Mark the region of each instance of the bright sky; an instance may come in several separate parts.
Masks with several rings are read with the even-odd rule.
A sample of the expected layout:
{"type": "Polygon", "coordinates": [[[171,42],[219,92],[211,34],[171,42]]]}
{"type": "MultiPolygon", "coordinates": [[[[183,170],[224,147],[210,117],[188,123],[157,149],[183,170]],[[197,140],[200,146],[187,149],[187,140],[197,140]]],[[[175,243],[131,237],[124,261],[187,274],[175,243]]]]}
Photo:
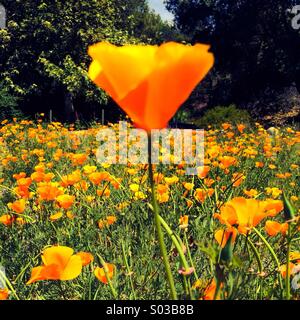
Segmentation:
{"type": "Polygon", "coordinates": [[[163,0],[148,0],[149,4],[149,6],[153,9],[158,13],[160,14],[163,20],[172,21],[173,19],[173,15],[168,11],[167,11],[163,2],[163,0]]]}

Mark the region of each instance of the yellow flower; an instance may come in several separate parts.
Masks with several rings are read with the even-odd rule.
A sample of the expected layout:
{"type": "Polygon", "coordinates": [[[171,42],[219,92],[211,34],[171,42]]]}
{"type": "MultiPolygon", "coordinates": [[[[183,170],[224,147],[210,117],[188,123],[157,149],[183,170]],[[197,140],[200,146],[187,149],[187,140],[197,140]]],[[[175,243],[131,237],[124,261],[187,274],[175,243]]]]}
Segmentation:
{"type": "Polygon", "coordinates": [[[56,200],[59,204],[59,206],[65,209],[69,209],[73,204],[75,200],[75,196],[73,196],[64,194],[62,195],[61,195],[57,197],[56,196],[56,200]]]}
{"type": "Polygon", "coordinates": [[[271,197],[275,199],[277,198],[282,194],[282,190],[279,189],[275,187],[273,188],[268,187],[266,188],[265,188],[267,195],[273,196],[271,197]]]}
{"type": "Polygon", "coordinates": [[[184,188],[189,191],[190,191],[194,188],[194,184],[193,183],[189,183],[185,182],[186,183],[183,183],[184,188]]]}
{"type": "Polygon", "coordinates": [[[186,229],[188,228],[189,216],[187,215],[183,215],[185,216],[181,216],[179,219],[179,228],[182,229],[186,229]]]}
{"type": "Polygon", "coordinates": [[[243,191],[245,195],[246,195],[251,198],[254,198],[258,195],[258,191],[254,189],[249,189],[251,190],[245,190],[243,191]]]}
{"type": "Polygon", "coordinates": [[[85,165],[83,168],[84,173],[87,175],[88,175],[96,171],[97,169],[97,167],[95,166],[85,165]]]}
{"type": "Polygon", "coordinates": [[[106,269],[109,280],[113,278],[115,270],[115,266],[114,264],[106,263],[103,268],[101,268],[97,267],[94,272],[95,275],[98,280],[103,283],[106,284],[108,283],[108,280],[105,273],[104,269],[105,267],[107,270],[106,269]]]}
{"type": "Polygon", "coordinates": [[[140,185],[136,184],[131,184],[129,187],[131,191],[136,192],[138,192],[140,187],[140,185]]]}
{"type": "Polygon", "coordinates": [[[173,177],[165,177],[164,179],[166,183],[166,184],[170,185],[175,184],[179,181],[179,178],[175,176],[171,176],[173,177]]]}
{"type": "Polygon", "coordinates": [[[63,216],[63,212],[60,211],[50,216],[50,220],[53,221],[55,221],[59,219],[63,216]]]}

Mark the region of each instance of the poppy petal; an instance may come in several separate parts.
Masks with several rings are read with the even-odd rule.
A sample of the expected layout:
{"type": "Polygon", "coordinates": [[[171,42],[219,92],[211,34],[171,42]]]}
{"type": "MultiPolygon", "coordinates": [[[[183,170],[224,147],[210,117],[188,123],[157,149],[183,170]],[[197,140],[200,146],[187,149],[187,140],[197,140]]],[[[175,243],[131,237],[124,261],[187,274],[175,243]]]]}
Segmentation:
{"type": "MultiPolygon", "coordinates": [[[[105,83],[98,83],[104,90],[107,83],[114,89],[116,95],[112,97],[117,101],[118,101],[124,98],[127,94],[138,86],[153,70],[155,63],[155,54],[157,50],[157,46],[143,46],[131,45],[119,47],[113,45],[105,42],[101,42],[89,48],[89,55],[98,62],[97,68],[103,72],[108,81],[105,83]]],[[[95,64],[90,71],[90,76],[95,77],[95,64]]]]}
{"type": "Polygon", "coordinates": [[[72,255],[60,276],[60,280],[71,280],[77,277],[81,273],[82,269],[82,261],[80,256],[74,255],[73,257],[72,255]]]}
{"type": "Polygon", "coordinates": [[[46,265],[50,265],[54,264],[57,265],[63,270],[69,261],[73,253],[74,252],[72,248],[67,247],[63,246],[56,246],[45,249],[42,256],[43,263],[46,265]]]}

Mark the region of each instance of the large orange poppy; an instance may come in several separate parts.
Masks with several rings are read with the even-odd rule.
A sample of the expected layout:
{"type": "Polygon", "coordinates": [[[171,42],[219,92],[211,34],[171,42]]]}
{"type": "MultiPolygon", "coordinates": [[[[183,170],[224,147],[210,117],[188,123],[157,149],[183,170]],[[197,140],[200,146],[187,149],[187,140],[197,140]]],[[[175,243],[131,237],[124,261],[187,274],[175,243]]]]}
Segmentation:
{"type": "Polygon", "coordinates": [[[30,284],[42,280],[71,280],[77,277],[81,273],[82,267],[82,258],[78,255],[73,255],[73,249],[63,246],[54,246],[44,250],[42,257],[43,265],[33,268],[32,271],[31,277],[27,284],[30,284]]]}
{"type": "Polygon", "coordinates": [[[99,87],[106,91],[129,116],[134,121],[135,125],[148,131],[152,129],[160,129],[165,128],[182,103],[188,98],[194,88],[205,76],[214,64],[214,58],[213,54],[208,52],[210,46],[201,44],[190,46],[172,42],[166,43],[160,46],[140,45],[127,45],[120,47],[105,42],[101,42],[94,45],[89,48],[89,55],[92,57],[93,61],[89,69],[89,76],[99,87]]]}
{"type": "Polygon", "coordinates": [[[251,228],[255,227],[265,218],[269,216],[274,216],[282,210],[282,202],[278,203],[274,203],[274,201],[262,201],[254,199],[246,199],[242,197],[238,197],[232,199],[221,207],[220,214],[215,214],[215,217],[222,223],[229,227],[234,226],[238,226],[238,232],[245,234],[249,232],[251,228]]]}

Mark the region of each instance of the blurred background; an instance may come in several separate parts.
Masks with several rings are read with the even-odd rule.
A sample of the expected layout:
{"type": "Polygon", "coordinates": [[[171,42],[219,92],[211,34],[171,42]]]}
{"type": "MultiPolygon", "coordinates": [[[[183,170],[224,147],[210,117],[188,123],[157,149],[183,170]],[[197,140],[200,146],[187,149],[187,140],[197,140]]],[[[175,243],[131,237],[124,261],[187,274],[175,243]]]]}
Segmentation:
{"type": "Polygon", "coordinates": [[[167,41],[174,41],[193,44],[198,42],[210,44],[216,59],[215,67],[206,78],[194,91],[190,98],[180,110],[171,125],[203,127],[227,121],[236,122],[249,122],[258,121],[269,126],[276,126],[299,123],[300,99],[300,0],[181,0],[82,0],[0,0],[6,12],[6,25],[0,29],[0,120],[17,116],[33,118],[38,113],[45,113],[45,119],[65,122],[116,121],[123,116],[120,110],[106,94],[94,86],[86,75],[90,59],[87,54],[87,47],[96,42],[105,40],[118,45],[127,43],[160,44],[167,41]]]}

